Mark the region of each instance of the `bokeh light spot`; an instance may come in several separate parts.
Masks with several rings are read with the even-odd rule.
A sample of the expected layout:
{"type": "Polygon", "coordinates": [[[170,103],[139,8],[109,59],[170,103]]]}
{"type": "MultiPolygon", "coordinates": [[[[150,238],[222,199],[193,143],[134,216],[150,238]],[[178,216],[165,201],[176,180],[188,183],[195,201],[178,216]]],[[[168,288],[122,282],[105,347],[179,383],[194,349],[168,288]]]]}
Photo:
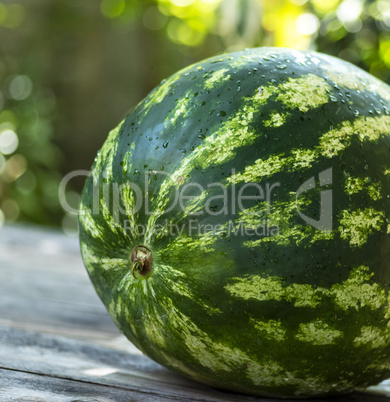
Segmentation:
{"type": "Polygon", "coordinates": [[[20,4],[11,4],[7,7],[6,16],[2,24],[4,26],[7,28],[15,28],[19,27],[22,23],[24,21],[26,12],[25,13],[25,8],[20,4]]]}
{"type": "Polygon", "coordinates": [[[173,42],[183,44],[189,46],[195,46],[201,43],[204,37],[204,33],[200,31],[197,31],[190,26],[187,22],[181,21],[177,19],[172,19],[168,25],[168,36],[173,42]]]}
{"type": "Polygon", "coordinates": [[[28,97],[31,93],[33,85],[31,80],[28,76],[24,75],[17,75],[12,78],[9,85],[9,93],[12,98],[16,100],[22,100],[28,97]]]}
{"type": "Polygon", "coordinates": [[[34,189],[36,185],[37,180],[35,175],[29,168],[22,176],[18,178],[15,183],[16,187],[21,193],[26,194],[31,193],[34,189]]]}
{"type": "Polygon", "coordinates": [[[26,159],[23,155],[17,154],[9,158],[6,162],[5,166],[5,170],[6,176],[9,181],[14,181],[18,179],[19,177],[23,175],[27,168],[27,161],[26,159]]]}
{"type": "Polygon", "coordinates": [[[5,219],[9,222],[11,222],[16,221],[19,215],[20,209],[17,203],[12,199],[5,199],[1,205],[1,207],[4,213],[5,219]]]}
{"type": "Polygon", "coordinates": [[[339,20],[343,22],[349,22],[354,21],[359,18],[361,14],[363,9],[363,5],[361,1],[359,0],[344,0],[339,6],[337,9],[336,13],[339,20]]]}
{"type": "Polygon", "coordinates": [[[0,152],[6,155],[13,153],[17,148],[19,143],[19,140],[17,135],[14,131],[10,129],[6,129],[0,133],[0,152]]]}
{"type": "Polygon", "coordinates": [[[101,3],[100,10],[101,8],[101,13],[105,16],[109,18],[115,18],[120,16],[124,11],[126,7],[126,2],[123,0],[103,0],[101,3]]]}
{"type": "Polygon", "coordinates": [[[351,33],[357,33],[361,30],[363,26],[362,22],[359,17],[358,19],[351,21],[345,21],[344,24],[343,24],[346,30],[351,33]]]}
{"type": "Polygon", "coordinates": [[[319,20],[314,14],[308,13],[304,13],[299,16],[296,20],[296,27],[299,33],[303,35],[313,35],[318,30],[319,26],[319,20]]]}
{"type": "Polygon", "coordinates": [[[67,213],[63,218],[62,221],[62,229],[64,233],[68,236],[73,237],[77,237],[78,235],[78,218],[76,215],[72,215],[67,213]]]}
{"type": "Polygon", "coordinates": [[[17,125],[17,119],[15,115],[12,111],[8,110],[3,110],[0,114],[0,131],[1,131],[5,128],[15,129],[17,125]]]}

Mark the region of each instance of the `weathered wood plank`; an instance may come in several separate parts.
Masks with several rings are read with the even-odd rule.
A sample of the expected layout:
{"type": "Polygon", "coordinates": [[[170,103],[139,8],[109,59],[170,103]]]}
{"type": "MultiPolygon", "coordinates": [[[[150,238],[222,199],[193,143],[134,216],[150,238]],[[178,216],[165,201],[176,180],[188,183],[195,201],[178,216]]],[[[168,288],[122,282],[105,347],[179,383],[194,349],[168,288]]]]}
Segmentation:
{"type": "MultiPolygon", "coordinates": [[[[116,387],[109,387],[98,384],[59,378],[23,372],[0,369],[0,401],[4,401],[53,402],[119,402],[123,401],[130,402],[143,402],[174,401],[193,402],[202,401],[207,402],[211,399],[178,399],[161,395],[151,395],[150,393],[134,392],[129,390],[116,387]]],[[[359,394],[332,398],[321,398],[304,401],[312,402],[388,402],[387,398],[380,396],[374,398],[359,394]]],[[[259,402],[276,402],[278,399],[259,399],[259,402]]],[[[282,399],[285,402],[296,402],[297,400],[282,399]]],[[[228,396],[224,401],[229,402],[228,396]]]]}
{"type": "MultiPolygon", "coordinates": [[[[3,377],[6,378],[9,370],[11,379],[14,378],[14,372],[22,372],[52,378],[75,381],[79,383],[91,384],[124,390],[134,393],[171,400],[220,402],[225,401],[240,402],[250,401],[275,402],[268,398],[257,398],[220,391],[194,382],[169,371],[146,357],[112,349],[79,340],[74,340],[48,334],[44,334],[4,327],[0,327],[0,367],[3,371],[3,377]]],[[[353,394],[352,395],[333,398],[334,402],[350,401],[363,402],[379,402],[389,400],[383,395],[353,394]]],[[[36,377],[32,377],[31,381],[35,381],[36,377]]]]}
{"type": "Polygon", "coordinates": [[[24,401],[33,402],[113,402],[123,401],[146,402],[171,401],[172,400],[159,396],[130,391],[130,390],[113,387],[107,387],[102,385],[39,375],[24,372],[12,371],[0,369],[0,401],[5,401],[9,402],[13,401],[18,402],[24,401]]]}
{"type": "Polygon", "coordinates": [[[82,262],[77,238],[69,238],[58,232],[25,227],[5,227],[0,232],[0,324],[55,333],[75,337],[87,339],[110,339],[120,335],[101,302],[94,291],[82,262]]]}
{"type": "Polygon", "coordinates": [[[212,401],[218,402],[223,401],[256,401],[258,398],[241,395],[230,394],[201,385],[169,371],[146,357],[107,348],[78,340],[74,340],[52,335],[31,332],[13,328],[0,327],[0,368],[11,371],[25,372],[81,382],[103,385],[165,398],[173,400],[212,401]]]}

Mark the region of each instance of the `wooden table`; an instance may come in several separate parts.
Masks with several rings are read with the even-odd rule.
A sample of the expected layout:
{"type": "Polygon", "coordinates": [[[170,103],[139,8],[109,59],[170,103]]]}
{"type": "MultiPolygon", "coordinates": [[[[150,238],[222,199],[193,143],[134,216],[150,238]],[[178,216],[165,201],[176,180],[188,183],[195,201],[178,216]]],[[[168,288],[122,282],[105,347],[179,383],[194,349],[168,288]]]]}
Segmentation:
{"type": "MultiPolygon", "coordinates": [[[[150,401],[276,401],[271,399],[240,395],[213,389],[186,379],[167,370],[140,353],[115,327],[89,281],[80,256],[77,238],[70,238],[58,232],[23,226],[10,226],[0,230],[0,401],[150,401]]],[[[390,400],[390,385],[385,382],[379,386],[371,388],[365,393],[336,398],[331,401],[361,401],[373,402],[390,400]]]]}

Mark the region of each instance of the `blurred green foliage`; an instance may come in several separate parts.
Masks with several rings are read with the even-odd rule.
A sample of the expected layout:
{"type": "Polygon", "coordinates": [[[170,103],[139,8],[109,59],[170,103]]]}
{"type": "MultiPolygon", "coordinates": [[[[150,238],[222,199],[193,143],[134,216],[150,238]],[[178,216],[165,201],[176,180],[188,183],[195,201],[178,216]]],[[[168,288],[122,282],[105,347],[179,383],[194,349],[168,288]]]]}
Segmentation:
{"type": "MultiPolygon", "coordinates": [[[[73,169],[89,169],[96,153],[111,128],[162,79],[182,67],[203,58],[219,53],[257,46],[279,46],[304,49],[309,48],[340,57],[357,65],[390,84],[390,0],[109,0],[55,0],[8,0],[0,3],[0,221],[24,221],[50,225],[61,225],[66,233],[75,233],[76,217],[64,212],[58,198],[58,187],[63,176],[73,169]]],[[[67,202],[75,208],[84,178],[71,182],[67,188],[67,202]]]]}

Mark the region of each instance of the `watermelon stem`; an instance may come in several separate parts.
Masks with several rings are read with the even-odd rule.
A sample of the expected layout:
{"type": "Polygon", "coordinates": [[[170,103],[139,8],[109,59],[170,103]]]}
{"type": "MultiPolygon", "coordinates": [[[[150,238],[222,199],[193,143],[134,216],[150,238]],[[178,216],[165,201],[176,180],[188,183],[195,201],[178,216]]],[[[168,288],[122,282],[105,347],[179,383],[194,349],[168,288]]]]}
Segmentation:
{"type": "Polygon", "coordinates": [[[144,245],[139,245],[134,248],[130,258],[131,262],[131,268],[132,274],[135,279],[147,279],[151,276],[153,269],[152,261],[153,261],[152,255],[152,251],[144,245]]]}

